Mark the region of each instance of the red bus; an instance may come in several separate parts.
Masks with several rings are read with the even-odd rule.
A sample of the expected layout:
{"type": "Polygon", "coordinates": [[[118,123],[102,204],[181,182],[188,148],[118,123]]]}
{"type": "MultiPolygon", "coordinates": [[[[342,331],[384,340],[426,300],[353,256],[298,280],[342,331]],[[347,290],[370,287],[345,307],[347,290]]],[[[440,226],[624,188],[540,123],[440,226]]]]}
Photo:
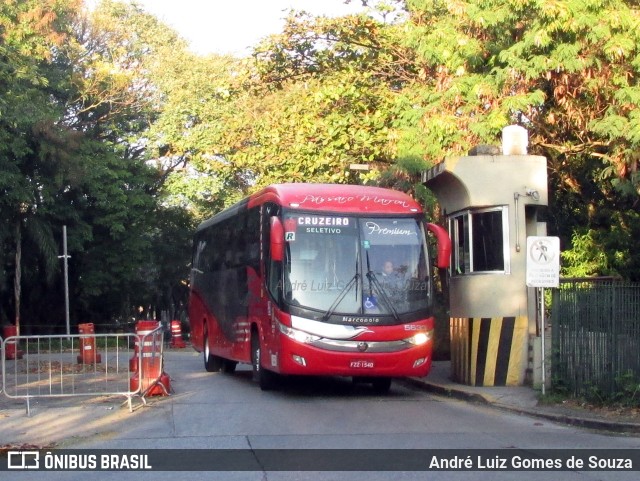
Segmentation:
{"type": "Polygon", "coordinates": [[[274,388],[280,375],[316,375],[347,376],[372,383],[377,392],[388,391],[393,377],[426,376],[431,367],[434,324],[433,279],[426,232],[431,231],[437,239],[437,267],[449,266],[450,242],[447,232],[439,226],[424,223],[421,206],[405,193],[375,187],[302,183],[272,185],[203,222],[197,229],[194,236],[189,313],[192,345],[203,354],[206,371],[233,372],[238,362],[252,364],[254,377],[263,390],[274,388]]]}

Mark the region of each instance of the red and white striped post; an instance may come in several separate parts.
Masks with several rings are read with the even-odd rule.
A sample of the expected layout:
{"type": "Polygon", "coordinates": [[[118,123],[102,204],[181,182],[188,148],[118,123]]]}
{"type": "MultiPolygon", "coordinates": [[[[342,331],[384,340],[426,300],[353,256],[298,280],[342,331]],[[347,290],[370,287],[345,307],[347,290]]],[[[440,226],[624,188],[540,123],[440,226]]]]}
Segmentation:
{"type": "Polygon", "coordinates": [[[93,323],[78,324],[78,328],[80,335],[80,352],[76,359],[79,364],[97,364],[101,363],[101,354],[96,350],[95,341],[95,331],[93,323]]]}
{"type": "Polygon", "coordinates": [[[171,320],[171,339],[170,346],[173,348],[185,348],[186,344],[183,339],[182,336],[181,322],[178,320],[171,320]]]}

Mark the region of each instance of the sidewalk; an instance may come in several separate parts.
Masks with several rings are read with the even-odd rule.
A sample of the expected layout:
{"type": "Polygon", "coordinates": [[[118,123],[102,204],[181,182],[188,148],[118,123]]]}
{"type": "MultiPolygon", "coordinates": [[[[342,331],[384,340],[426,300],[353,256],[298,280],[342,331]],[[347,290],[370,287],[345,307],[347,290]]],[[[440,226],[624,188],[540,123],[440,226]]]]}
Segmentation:
{"type": "Polygon", "coordinates": [[[594,411],[570,405],[544,405],[538,403],[538,392],[528,386],[490,387],[481,387],[464,385],[454,382],[450,379],[451,367],[449,361],[438,361],[433,363],[431,371],[427,377],[410,379],[411,383],[433,393],[468,401],[481,403],[522,414],[534,416],[561,423],[593,429],[624,433],[640,434],[640,416],[633,416],[617,413],[613,411],[594,411]]]}

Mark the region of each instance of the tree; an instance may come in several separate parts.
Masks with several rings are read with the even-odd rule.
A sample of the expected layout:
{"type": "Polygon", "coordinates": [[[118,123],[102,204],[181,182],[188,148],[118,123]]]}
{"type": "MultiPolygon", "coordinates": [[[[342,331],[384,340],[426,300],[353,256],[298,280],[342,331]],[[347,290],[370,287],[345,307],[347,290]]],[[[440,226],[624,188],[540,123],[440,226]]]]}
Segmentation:
{"type": "Polygon", "coordinates": [[[170,184],[177,199],[189,200],[192,205],[208,206],[208,212],[235,201],[249,191],[269,183],[301,180],[345,183],[358,181],[350,170],[351,163],[366,163],[374,167],[391,163],[394,145],[389,128],[390,106],[393,96],[379,72],[370,73],[365,66],[375,64],[371,57],[376,49],[355,42],[370,42],[368,35],[378,24],[365,17],[348,17],[340,21],[322,18],[314,19],[304,14],[292,14],[282,35],[274,36],[256,49],[255,62],[212,56],[202,59],[173,56],[174,60],[163,64],[164,69],[156,78],[163,94],[162,101],[163,111],[153,130],[159,157],[183,167],[171,173],[170,184]],[[202,202],[185,187],[201,184],[209,202],[202,202]],[[323,56],[307,66],[303,59],[320,52],[323,56]],[[316,48],[322,41],[326,47],[321,52],[316,48]],[[354,39],[351,45],[344,40],[349,37],[354,39]]]}
{"type": "Polygon", "coordinates": [[[68,19],[80,2],[72,0],[55,2],[30,0],[21,2],[3,2],[0,6],[0,85],[5,94],[0,102],[0,155],[4,160],[0,176],[0,190],[3,194],[0,203],[0,217],[8,227],[0,232],[0,240],[5,247],[5,252],[13,251],[14,255],[5,257],[5,265],[11,265],[13,259],[14,322],[19,333],[23,271],[23,242],[26,238],[38,252],[46,276],[51,280],[53,268],[53,234],[45,220],[48,213],[47,203],[51,185],[59,182],[66,168],[65,161],[76,146],[66,130],[56,124],[57,109],[50,99],[51,91],[56,88],[52,52],[61,46],[68,33],[68,19]]]}
{"type": "Polygon", "coordinates": [[[243,114],[245,95],[243,86],[247,73],[246,62],[228,57],[215,56],[199,57],[185,50],[163,56],[161,61],[151,66],[151,74],[158,92],[157,96],[159,115],[149,131],[149,156],[155,160],[158,169],[163,172],[164,187],[162,201],[166,205],[188,209],[197,218],[207,217],[238,197],[246,186],[246,182],[238,172],[227,168],[229,156],[239,149],[242,137],[235,133],[250,129],[243,114]]]}
{"type": "MultiPolygon", "coordinates": [[[[393,174],[386,184],[407,186],[417,180],[416,173],[446,156],[462,155],[475,145],[496,143],[504,126],[517,122],[529,129],[531,152],[548,157],[551,200],[550,231],[561,236],[567,249],[574,234],[586,236],[607,253],[606,272],[636,278],[640,260],[634,255],[638,228],[638,146],[640,127],[638,120],[638,76],[639,14],[636,2],[617,0],[596,1],[568,0],[548,3],[531,0],[410,0],[389,2],[386,12],[397,8],[406,12],[387,24],[364,17],[333,19],[310,19],[301,14],[292,15],[282,34],[273,38],[256,49],[260,78],[265,85],[295,92],[282,108],[292,110],[304,87],[315,92],[352,70],[377,81],[356,83],[360,95],[370,94],[391,99],[380,111],[389,134],[387,147],[391,160],[385,167],[393,174]]],[[[303,120],[296,123],[304,130],[304,118],[291,111],[288,116],[303,120]]],[[[314,170],[304,171],[303,178],[313,178],[314,170]]],[[[291,142],[301,148],[303,137],[291,142]]],[[[260,151],[261,141],[249,145],[260,151]]],[[[273,128],[273,140],[281,141],[273,128]]],[[[266,160],[255,151],[251,156],[266,160]]]]}
{"type": "Polygon", "coordinates": [[[260,115],[265,139],[251,144],[262,152],[247,152],[244,159],[259,158],[261,165],[265,164],[273,181],[311,179],[318,181],[345,183],[373,180],[392,166],[397,155],[397,138],[392,126],[398,112],[395,108],[397,94],[410,74],[404,67],[412,67],[406,60],[407,51],[394,42],[389,27],[367,15],[356,15],[339,18],[311,17],[304,13],[291,12],[282,34],[271,36],[255,49],[261,92],[266,92],[271,101],[266,116],[260,115]],[[350,164],[368,164],[372,173],[358,180],[349,169],[350,164]]]}
{"type": "Polygon", "coordinates": [[[151,76],[167,58],[187,47],[175,32],[139,7],[105,0],[91,15],[78,18],[74,31],[77,42],[68,52],[69,63],[73,68],[71,95],[67,99],[66,122],[76,130],[83,132],[87,140],[83,154],[85,173],[77,187],[67,194],[77,213],[76,232],[76,254],[71,262],[75,270],[76,317],[107,323],[117,318],[130,318],[133,306],[156,306],[157,292],[168,283],[181,283],[186,277],[188,253],[178,244],[183,238],[173,238],[168,248],[174,248],[181,256],[158,258],[153,244],[159,240],[158,224],[164,215],[164,206],[160,202],[165,173],[151,163],[148,156],[149,128],[158,115],[159,98],[157,87],[151,76]],[[157,277],[162,268],[157,262],[170,262],[171,266],[180,264],[181,272],[170,279],[157,277]]]}
{"type": "MultiPolygon", "coordinates": [[[[3,158],[0,175],[0,217],[4,221],[0,230],[3,266],[0,288],[4,292],[15,286],[13,300],[3,295],[2,312],[13,312],[17,323],[22,310],[33,323],[40,319],[53,330],[60,321],[62,311],[52,282],[59,273],[56,251],[62,225],[68,225],[71,262],[72,309],[75,319],[107,322],[127,310],[126,306],[148,299],[156,287],[145,282],[144,274],[157,260],[152,251],[154,220],[159,211],[158,194],[163,179],[158,171],[146,163],[144,133],[156,114],[155,90],[149,79],[148,64],[165,53],[168,45],[176,47],[180,44],[174,32],[136,7],[107,1],[90,15],[82,9],[81,1],[54,1],[6,2],[1,5],[0,84],[9,93],[0,100],[0,152],[3,158]]],[[[176,282],[184,281],[184,271],[176,282]]]]}
{"type": "Polygon", "coordinates": [[[106,0],[91,12],[83,10],[80,0],[28,0],[0,3],[0,220],[2,320],[19,322],[21,312],[32,319],[57,318],[61,310],[52,281],[60,274],[55,250],[62,225],[68,225],[75,318],[106,322],[129,314],[133,305],[150,305],[175,312],[185,294],[190,233],[196,222],[267,183],[288,181],[371,182],[412,192],[428,201],[419,173],[444,157],[463,154],[476,144],[497,143],[502,127],[515,122],[529,129],[531,152],[548,158],[551,195],[550,232],[563,238],[568,273],[611,274],[637,280],[640,271],[638,191],[639,14],[636,2],[617,0],[389,0],[369,14],[330,19],[292,11],[282,32],[258,44],[251,59],[192,55],[175,32],[135,5],[106,0]],[[369,173],[355,175],[350,164],[368,164],[369,173]]]}
{"type": "Polygon", "coordinates": [[[422,106],[422,131],[430,146],[426,153],[434,159],[464,151],[475,144],[494,142],[501,128],[510,123],[521,123],[529,129],[531,150],[548,158],[552,207],[551,231],[561,236],[565,245],[569,247],[572,234],[586,228],[593,231],[591,237],[601,248],[607,248],[609,271],[635,278],[638,266],[633,246],[637,237],[638,181],[637,173],[639,132],[638,41],[640,17],[635,3],[617,0],[548,2],[504,0],[486,1],[447,1],[409,0],[407,5],[410,16],[410,30],[405,42],[418,53],[417,65],[422,73],[408,95],[422,106]]]}

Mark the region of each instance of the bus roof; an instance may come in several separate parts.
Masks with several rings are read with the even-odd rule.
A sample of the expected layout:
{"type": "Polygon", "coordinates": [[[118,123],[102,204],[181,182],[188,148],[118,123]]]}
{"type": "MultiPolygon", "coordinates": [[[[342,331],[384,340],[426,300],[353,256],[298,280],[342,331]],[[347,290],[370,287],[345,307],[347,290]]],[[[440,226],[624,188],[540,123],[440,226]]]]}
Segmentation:
{"type": "Polygon", "coordinates": [[[197,230],[200,230],[223,220],[235,216],[239,211],[261,205],[266,202],[273,202],[284,207],[306,211],[333,212],[344,214],[401,215],[415,215],[422,212],[421,206],[408,195],[402,192],[378,187],[356,185],[308,183],[285,183],[271,185],[256,193],[242,200],[201,223],[197,230]]]}
{"type": "Polygon", "coordinates": [[[258,205],[264,202],[273,201],[285,207],[310,211],[337,211],[343,213],[400,214],[414,214],[422,212],[421,206],[405,193],[393,190],[370,186],[335,184],[288,183],[271,185],[250,197],[249,206],[258,205]]]}

